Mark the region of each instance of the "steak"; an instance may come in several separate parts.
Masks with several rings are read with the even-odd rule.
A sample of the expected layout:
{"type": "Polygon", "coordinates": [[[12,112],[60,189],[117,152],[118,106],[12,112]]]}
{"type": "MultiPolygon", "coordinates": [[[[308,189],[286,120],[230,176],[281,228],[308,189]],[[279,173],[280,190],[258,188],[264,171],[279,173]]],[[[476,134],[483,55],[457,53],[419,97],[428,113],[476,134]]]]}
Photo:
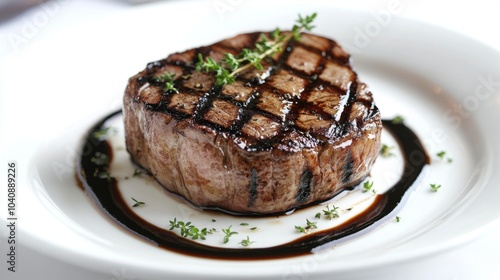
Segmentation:
{"type": "Polygon", "coordinates": [[[215,86],[215,74],[195,71],[199,53],[221,62],[225,53],[239,54],[243,48],[252,48],[262,35],[269,36],[267,32],[256,32],[239,35],[210,45],[172,54],[166,58],[149,64],[144,70],[129,79],[124,96],[124,118],[127,149],[134,162],[151,173],[157,181],[169,191],[179,195],[198,207],[226,211],[231,213],[259,215],[281,213],[327,200],[346,189],[352,189],[366,178],[379,152],[382,126],[380,114],[366,85],[360,81],[350,65],[350,56],[335,41],[303,32],[299,41],[290,40],[282,51],[263,61],[263,69],[248,69],[237,76],[234,83],[223,86],[215,86]],[[178,92],[164,89],[164,84],[157,78],[167,73],[174,74],[174,82],[178,92]]]}

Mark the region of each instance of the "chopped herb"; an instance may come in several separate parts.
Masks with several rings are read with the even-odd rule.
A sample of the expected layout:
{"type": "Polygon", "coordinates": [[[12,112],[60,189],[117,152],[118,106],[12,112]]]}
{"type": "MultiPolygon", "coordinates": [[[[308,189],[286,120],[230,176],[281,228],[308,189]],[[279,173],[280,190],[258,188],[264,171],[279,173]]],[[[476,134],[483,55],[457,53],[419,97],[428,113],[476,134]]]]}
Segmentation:
{"type": "Polygon", "coordinates": [[[109,164],[109,156],[106,154],[100,152],[96,152],[92,158],[91,157],[91,162],[95,163],[96,165],[101,166],[109,164]]]}
{"type": "Polygon", "coordinates": [[[216,222],[216,219],[213,219],[210,221],[215,222],[216,222]]]}
{"type": "Polygon", "coordinates": [[[144,205],[145,203],[141,201],[136,200],[135,198],[131,197],[131,199],[136,203],[131,207],[137,207],[141,205],[144,205]]]}
{"type": "Polygon", "coordinates": [[[431,189],[435,192],[439,191],[437,190],[440,189],[441,187],[440,183],[439,185],[435,184],[430,184],[431,189]]]}
{"type": "Polygon", "coordinates": [[[307,223],[306,229],[315,229],[317,228],[317,224],[316,222],[312,222],[307,219],[306,220],[306,225],[307,223]]]}
{"type": "MultiPolygon", "coordinates": [[[[446,155],[446,151],[441,151],[437,153],[436,156],[437,156],[442,160],[444,160],[446,155]]],[[[449,157],[447,157],[447,162],[450,163],[454,160],[449,157]]]]}
{"type": "Polygon", "coordinates": [[[133,174],[133,178],[134,177],[138,176],[142,174],[142,171],[139,169],[135,169],[133,174]]]}
{"type": "Polygon", "coordinates": [[[241,244],[243,246],[247,247],[251,245],[253,242],[254,244],[254,241],[250,241],[249,236],[247,236],[247,238],[242,240],[239,244],[241,244]]]}
{"type": "Polygon", "coordinates": [[[396,147],[392,146],[389,146],[385,144],[382,144],[382,146],[380,150],[380,155],[385,158],[390,157],[395,155],[390,151],[392,150],[396,147]]]}
{"type": "Polygon", "coordinates": [[[401,219],[399,216],[396,216],[396,222],[398,222],[399,223],[401,219]]]}
{"type": "Polygon", "coordinates": [[[228,243],[230,236],[235,235],[233,234],[238,234],[238,232],[232,232],[231,229],[232,226],[228,226],[230,227],[226,229],[222,229],[222,231],[225,235],[223,241],[224,245],[226,243],[228,243]]]}
{"type": "Polygon", "coordinates": [[[373,184],[373,181],[366,181],[363,185],[363,192],[367,192],[371,190],[372,190],[374,182],[373,184]]]}
{"type": "Polygon", "coordinates": [[[313,14],[305,17],[300,16],[293,28],[291,34],[283,35],[278,28],[271,34],[271,38],[267,38],[266,36],[261,36],[260,40],[255,44],[255,48],[252,50],[244,48],[236,57],[230,53],[226,53],[223,62],[229,69],[223,67],[222,63],[218,63],[210,57],[203,57],[202,54],[198,54],[198,62],[196,65],[196,70],[200,72],[204,70],[206,72],[215,72],[216,78],[215,84],[218,86],[234,83],[236,75],[241,72],[253,67],[259,70],[264,69],[261,63],[263,59],[281,51],[284,46],[292,39],[296,40],[300,40],[300,32],[305,29],[311,31],[314,27],[312,23],[318,14],[314,13],[313,14]]]}
{"type": "Polygon", "coordinates": [[[105,137],[108,133],[110,129],[110,127],[103,127],[105,128],[101,128],[93,132],[92,135],[94,138],[101,139],[105,137]]]}
{"type": "Polygon", "coordinates": [[[200,239],[205,240],[207,234],[211,234],[216,229],[207,230],[207,228],[200,229],[195,226],[190,222],[177,221],[177,220],[175,217],[173,221],[169,221],[170,223],[170,229],[168,230],[180,229],[180,233],[182,237],[189,237],[194,240],[200,239]]]}
{"type": "Polygon", "coordinates": [[[398,115],[396,116],[392,119],[392,123],[395,124],[400,124],[404,122],[404,118],[402,116],[398,115]]]}
{"type": "Polygon", "coordinates": [[[445,151],[441,151],[436,154],[439,158],[444,159],[444,158],[446,154],[446,152],[445,151]]]}
{"type": "Polygon", "coordinates": [[[178,93],[179,92],[177,88],[175,88],[174,81],[174,79],[176,75],[169,72],[155,78],[157,82],[165,83],[164,84],[164,88],[163,90],[167,92],[174,92],[178,93]]]}
{"type": "Polygon", "coordinates": [[[317,228],[317,224],[316,222],[312,222],[307,219],[306,220],[306,227],[299,226],[295,226],[295,229],[302,233],[306,233],[307,232],[311,229],[315,229],[317,228]]]}
{"type": "Polygon", "coordinates": [[[337,211],[338,207],[333,206],[332,210],[331,208],[330,210],[329,205],[327,205],[326,210],[323,210],[324,215],[330,220],[332,220],[334,218],[338,218],[339,216],[338,212],[337,211]]]}
{"type": "Polygon", "coordinates": [[[248,226],[250,224],[246,223],[240,223],[241,226],[248,226]]]}
{"type": "Polygon", "coordinates": [[[258,229],[258,227],[253,227],[249,229],[253,231],[258,229]]]}
{"type": "Polygon", "coordinates": [[[112,177],[111,177],[109,173],[105,171],[97,173],[97,175],[96,176],[101,179],[105,179],[109,181],[110,181],[112,177]]]}
{"type": "Polygon", "coordinates": [[[321,215],[321,214],[319,211],[317,214],[316,212],[315,218],[320,219],[321,215]]]}

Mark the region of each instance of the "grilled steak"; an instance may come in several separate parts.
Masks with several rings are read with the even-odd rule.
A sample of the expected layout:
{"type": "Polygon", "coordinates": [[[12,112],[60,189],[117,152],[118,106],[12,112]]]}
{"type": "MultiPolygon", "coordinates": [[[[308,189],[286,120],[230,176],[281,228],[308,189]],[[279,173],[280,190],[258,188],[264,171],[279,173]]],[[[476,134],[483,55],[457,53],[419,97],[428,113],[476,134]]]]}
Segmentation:
{"type": "Polygon", "coordinates": [[[124,114],[127,149],[134,162],[146,169],[168,190],[203,208],[214,208],[234,213],[251,214],[269,214],[280,213],[330,199],[341,191],[359,184],[368,174],[379,152],[381,127],[380,114],[366,85],[361,83],[349,63],[349,55],[334,41],[319,36],[303,33],[299,41],[290,41],[283,51],[264,61],[264,70],[250,69],[237,76],[235,83],[222,87],[214,86],[215,77],[212,73],[196,72],[195,65],[198,61],[198,53],[220,62],[226,52],[238,54],[242,48],[252,48],[262,33],[256,32],[236,36],[211,45],[173,54],[162,60],[148,64],[145,70],[130,78],[124,97],[124,114]],[[166,73],[175,74],[175,85],[179,92],[166,91],[158,78],[166,73]]]}

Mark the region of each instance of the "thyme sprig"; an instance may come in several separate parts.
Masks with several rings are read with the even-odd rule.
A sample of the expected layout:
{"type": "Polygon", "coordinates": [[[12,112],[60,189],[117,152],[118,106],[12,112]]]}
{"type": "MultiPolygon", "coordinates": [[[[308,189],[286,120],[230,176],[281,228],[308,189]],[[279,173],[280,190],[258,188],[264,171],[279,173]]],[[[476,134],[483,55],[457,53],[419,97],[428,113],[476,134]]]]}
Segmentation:
{"type": "Polygon", "coordinates": [[[371,190],[371,191],[375,193],[375,189],[374,191],[373,186],[374,182],[372,181],[366,181],[365,183],[364,181],[363,188],[363,192],[367,192],[371,190]]]}
{"type": "Polygon", "coordinates": [[[379,152],[382,157],[386,158],[390,157],[395,156],[393,152],[392,154],[392,150],[396,147],[392,146],[389,146],[385,144],[382,144],[380,151],[381,152],[379,152]]]}
{"type": "Polygon", "coordinates": [[[317,227],[317,222],[313,222],[306,219],[306,227],[298,226],[296,224],[295,229],[301,233],[307,233],[308,231],[312,229],[316,229],[317,227]]]}
{"type": "Polygon", "coordinates": [[[441,188],[441,184],[430,184],[431,189],[435,192],[436,192],[441,188]]]}
{"type": "Polygon", "coordinates": [[[247,247],[251,245],[253,242],[254,244],[254,241],[250,241],[250,239],[248,235],[247,238],[242,240],[239,244],[240,244],[245,247],[247,247]]]}
{"type": "Polygon", "coordinates": [[[200,239],[204,240],[206,239],[206,235],[209,234],[213,233],[214,231],[213,229],[209,230],[207,230],[207,228],[200,229],[192,224],[193,223],[189,222],[178,221],[175,217],[173,221],[169,221],[171,226],[169,230],[179,229],[182,237],[189,237],[194,240],[200,239]]]}
{"type": "Polygon", "coordinates": [[[327,205],[326,210],[323,210],[323,214],[326,216],[328,220],[332,220],[334,218],[338,218],[339,216],[339,215],[338,211],[337,211],[339,207],[333,206],[332,207],[334,208],[330,209],[329,205],[327,205]]]}
{"type": "Polygon", "coordinates": [[[232,235],[237,234],[239,233],[237,232],[231,231],[231,227],[233,226],[230,226],[226,229],[222,229],[222,231],[225,235],[223,241],[224,245],[225,244],[229,242],[229,239],[232,235]]]}
{"type": "Polygon", "coordinates": [[[303,17],[299,14],[299,18],[294,25],[291,32],[283,35],[278,28],[271,34],[270,39],[265,36],[261,36],[260,40],[256,43],[253,50],[245,48],[236,56],[230,53],[226,53],[224,58],[221,63],[218,63],[210,57],[204,58],[202,54],[198,54],[198,62],[195,69],[199,72],[204,71],[207,73],[214,72],[216,76],[215,84],[218,86],[234,83],[237,74],[250,68],[253,67],[259,70],[263,70],[262,61],[263,59],[276,53],[282,51],[283,47],[291,40],[300,40],[300,33],[304,30],[310,31],[315,27],[312,23],[318,14],[314,13],[311,15],[303,17]],[[222,65],[225,64],[227,68],[222,65]]]}
{"type": "Polygon", "coordinates": [[[145,202],[141,201],[138,200],[132,197],[130,198],[136,203],[131,207],[137,207],[143,205],[145,205],[145,202]]]}
{"type": "Polygon", "coordinates": [[[155,77],[155,80],[160,83],[164,83],[164,87],[163,90],[169,92],[174,92],[178,93],[179,92],[177,88],[176,88],[174,84],[174,80],[176,75],[172,73],[168,72],[160,76],[155,77]]]}
{"type": "Polygon", "coordinates": [[[443,159],[447,158],[447,162],[450,163],[454,160],[453,159],[449,157],[446,157],[446,151],[441,151],[437,153],[436,152],[436,156],[442,160],[445,160],[443,159]]]}

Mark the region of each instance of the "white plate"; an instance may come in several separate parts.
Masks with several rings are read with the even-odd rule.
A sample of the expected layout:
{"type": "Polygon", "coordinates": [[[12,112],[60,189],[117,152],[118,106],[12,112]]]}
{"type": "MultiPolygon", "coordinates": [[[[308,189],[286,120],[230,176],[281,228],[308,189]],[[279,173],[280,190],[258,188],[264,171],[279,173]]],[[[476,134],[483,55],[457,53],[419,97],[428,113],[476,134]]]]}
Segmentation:
{"type": "Polygon", "coordinates": [[[500,77],[500,54],[463,36],[432,26],[392,16],[389,22],[377,22],[373,15],[351,10],[334,9],[325,3],[305,4],[301,1],[267,2],[264,10],[261,1],[243,2],[233,1],[235,7],[226,11],[206,13],[214,7],[212,1],[198,2],[189,1],[156,4],[68,31],[32,46],[6,60],[2,68],[2,91],[4,104],[22,104],[23,112],[29,112],[35,118],[12,117],[19,124],[11,131],[24,141],[7,144],[17,149],[16,159],[19,164],[20,186],[17,194],[22,198],[18,215],[22,217],[23,227],[19,228],[24,244],[56,258],[96,271],[122,273],[126,268],[126,275],[150,279],[176,278],[191,279],[200,278],[221,279],[252,278],[313,279],[362,275],[370,271],[444,251],[468,241],[485,231],[500,218],[499,183],[500,134],[498,130],[500,77]],[[179,255],[153,246],[120,229],[101,213],[75,184],[73,170],[81,136],[93,122],[120,106],[123,91],[128,77],[142,69],[147,62],[157,60],[172,52],[210,43],[241,32],[289,27],[299,13],[308,14],[314,11],[319,13],[315,32],[336,39],[353,53],[353,65],[362,80],[369,85],[385,119],[401,114],[427,145],[434,162],[420,185],[413,193],[411,199],[399,213],[401,223],[389,222],[377,230],[344,244],[311,256],[263,261],[221,261],[179,255]],[[453,159],[452,163],[438,161],[433,154],[444,149],[453,159]],[[430,192],[429,183],[440,183],[443,187],[437,192],[430,192]]]}

